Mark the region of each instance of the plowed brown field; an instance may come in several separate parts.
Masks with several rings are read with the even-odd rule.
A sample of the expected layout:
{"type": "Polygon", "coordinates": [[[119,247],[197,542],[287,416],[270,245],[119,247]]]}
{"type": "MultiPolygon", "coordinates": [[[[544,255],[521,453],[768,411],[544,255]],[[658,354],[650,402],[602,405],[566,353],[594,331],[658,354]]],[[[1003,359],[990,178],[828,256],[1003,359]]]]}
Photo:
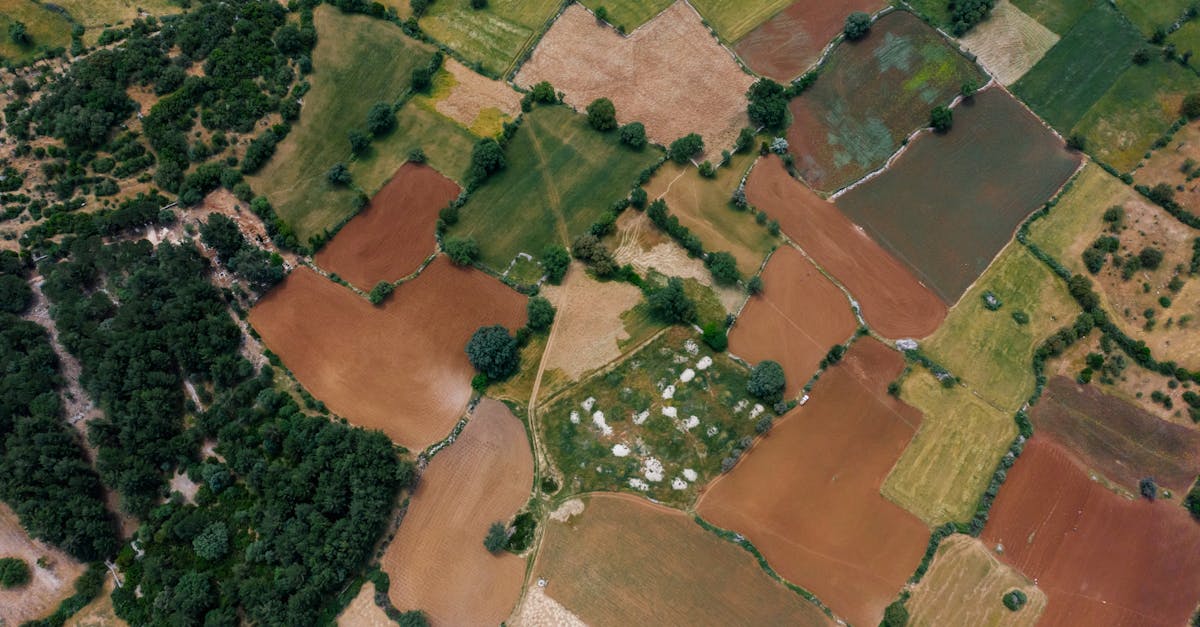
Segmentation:
{"type": "Polygon", "coordinates": [[[812,401],[788,414],[731,472],[713,483],[698,504],[699,514],[716,525],[742,533],[757,546],[780,575],[810,591],[852,624],[875,625],[916,567],[928,542],[929,530],[920,520],[883,498],[879,492],[883,480],[915,432],[921,419],[920,413],[886,393],[886,385],[905,367],[903,358],[874,339],[864,338],[855,343],[841,363],[827,371],[813,388],[812,401]]]}
{"type": "Polygon", "coordinates": [[[752,70],[781,82],[790,81],[806,71],[819,57],[824,49],[843,29],[846,16],[855,11],[872,13],[888,5],[880,0],[800,0],[781,11],[740,40],[735,49],[752,70]]]}
{"type": "Polygon", "coordinates": [[[525,323],[525,298],[480,272],[458,268],[440,256],[417,279],[401,284],[383,306],[375,307],[349,290],[305,268],[298,269],[254,307],[249,318],[269,349],[277,353],[307,389],[327,404],[331,410],[360,426],[382,430],[394,441],[417,451],[446,436],[465,409],[471,394],[472,369],[463,349],[477,327],[499,323],[514,329],[525,323]]]}
{"type": "Polygon", "coordinates": [[[1176,626],[1186,624],[1200,597],[1200,527],[1177,502],[1130,500],[1091,480],[1072,457],[1053,440],[1039,435],[1030,440],[996,499],[982,537],[989,550],[1002,544],[1001,560],[1019,569],[1046,593],[1049,601],[1040,625],[1176,626]]]}
{"type": "Polygon", "coordinates": [[[850,291],[859,304],[865,319],[876,332],[891,338],[924,337],[932,333],[946,316],[947,307],[932,291],[918,281],[913,273],[831,204],[821,199],[809,188],[789,176],[778,157],[759,160],[747,181],[746,191],[749,201],[780,222],[783,231],[850,291]]]}
{"type": "Polygon", "coordinates": [[[730,336],[730,351],[751,363],[772,359],[783,365],[787,379],[786,395],[790,398],[796,396],[818,367],[819,363],[833,345],[845,342],[855,330],[857,323],[844,293],[831,282],[800,252],[785,245],[773,255],[763,274],[764,291],[749,300],[730,336]]]}
{"type": "Polygon", "coordinates": [[[435,456],[422,476],[404,520],[382,559],[381,567],[390,577],[389,598],[399,610],[419,609],[425,612],[433,625],[497,625],[509,615],[519,599],[525,568],[524,560],[508,552],[490,553],[482,545],[490,524],[496,521],[509,521],[528,499],[533,479],[533,462],[524,427],[501,402],[484,398],[475,410],[471,420],[453,444],[435,456]]]}
{"type": "Polygon", "coordinates": [[[325,270],[336,273],[360,289],[369,291],[378,281],[396,281],[415,271],[436,248],[435,229],[439,211],[457,196],[460,190],[458,185],[428,166],[406,163],[375,196],[361,214],[352,219],[315,258],[316,263],[325,270]]]}

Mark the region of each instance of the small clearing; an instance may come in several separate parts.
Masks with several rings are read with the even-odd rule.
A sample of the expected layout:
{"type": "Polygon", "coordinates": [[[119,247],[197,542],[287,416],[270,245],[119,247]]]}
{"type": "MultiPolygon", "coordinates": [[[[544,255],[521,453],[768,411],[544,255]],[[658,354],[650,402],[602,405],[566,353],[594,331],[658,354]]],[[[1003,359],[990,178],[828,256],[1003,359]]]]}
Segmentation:
{"type": "Polygon", "coordinates": [[[631,338],[621,316],[642,302],[642,292],[628,283],[616,281],[599,282],[590,277],[581,265],[575,263],[561,286],[544,285],[540,292],[558,308],[555,320],[555,341],[544,358],[548,369],[558,368],[569,378],[577,380],[585,373],[600,367],[620,357],[621,345],[646,338],[631,338]]]}
{"type": "Polygon", "coordinates": [[[86,567],[61,551],[39,540],[32,539],[21,526],[17,515],[6,504],[0,503],[0,557],[15,557],[24,561],[30,572],[30,582],[22,587],[11,589],[0,588],[0,624],[19,624],[46,616],[56,609],[61,601],[74,593],[73,584],[86,567]],[[40,559],[44,559],[46,564],[44,568],[35,563],[40,559]]]}
{"type": "Polygon", "coordinates": [[[977,56],[980,63],[1002,84],[1007,86],[1015,82],[1039,61],[1059,40],[1059,36],[1016,7],[1008,0],[1000,0],[993,9],[989,18],[985,20],[960,39],[966,49],[977,56]]]}
{"type": "Polygon", "coordinates": [[[347,607],[338,615],[336,623],[338,627],[394,627],[396,623],[390,620],[384,610],[375,603],[376,588],[373,582],[368,581],[362,585],[359,592],[347,607]]]}

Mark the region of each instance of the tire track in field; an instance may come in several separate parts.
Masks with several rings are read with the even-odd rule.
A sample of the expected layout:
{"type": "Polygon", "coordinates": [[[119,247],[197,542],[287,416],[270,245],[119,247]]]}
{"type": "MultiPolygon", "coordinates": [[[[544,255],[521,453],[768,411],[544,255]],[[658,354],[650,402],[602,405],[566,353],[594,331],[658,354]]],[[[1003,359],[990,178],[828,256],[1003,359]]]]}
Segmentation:
{"type": "Polygon", "coordinates": [[[542,147],[535,131],[530,133],[532,146],[540,164],[540,173],[549,201],[549,205],[555,216],[557,230],[564,246],[570,246],[570,239],[566,224],[566,220],[561,208],[562,202],[558,188],[552,177],[548,176],[548,164],[542,147]]]}

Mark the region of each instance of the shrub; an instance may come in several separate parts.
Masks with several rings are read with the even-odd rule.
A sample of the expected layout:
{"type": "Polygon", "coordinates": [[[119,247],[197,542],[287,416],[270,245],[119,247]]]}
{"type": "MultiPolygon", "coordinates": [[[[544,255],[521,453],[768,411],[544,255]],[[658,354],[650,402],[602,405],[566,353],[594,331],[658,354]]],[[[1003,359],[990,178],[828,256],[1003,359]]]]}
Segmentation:
{"type": "Polygon", "coordinates": [[[786,124],[788,113],[787,109],[788,99],[786,92],[783,86],[770,79],[762,78],[755,82],[747,92],[748,104],[747,114],[752,122],[773,130],[779,130],[786,124]]]}
{"type": "MultiPolygon", "coordinates": [[[[395,621],[402,627],[429,627],[429,622],[424,613],[420,610],[410,610],[399,614],[395,621]]],[[[471,0],[474,2],[479,0],[471,0]]],[[[482,0],[485,4],[486,0],[482,0]]]]}
{"type": "Polygon", "coordinates": [[[349,185],[352,181],[352,175],[345,163],[337,162],[327,171],[326,178],[330,184],[338,186],[344,186],[349,185]]]}
{"type": "Polygon", "coordinates": [[[1072,134],[1066,139],[1066,144],[1069,149],[1080,152],[1086,150],[1086,138],[1079,134],[1072,134]]]}
{"type": "Polygon", "coordinates": [[[710,322],[705,325],[703,329],[702,340],[711,348],[715,351],[724,352],[728,346],[728,340],[726,332],[722,326],[714,322],[710,322]]]}
{"type": "Polygon", "coordinates": [[[753,295],[760,294],[763,288],[763,282],[760,276],[755,275],[747,283],[747,290],[748,294],[753,295]]]}
{"type": "Polygon", "coordinates": [[[909,619],[909,614],[903,602],[901,601],[896,601],[886,607],[880,627],[905,627],[909,619]]]}
{"type": "Polygon", "coordinates": [[[391,105],[386,102],[378,102],[371,107],[368,113],[367,120],[367,129],[374,136],[379,137],[387,134],[395,127],[395,117],[391,105]]]}
{"type": "Polygon", "coordinates": [[[781,365],[774,361],[764,360],[753,367],[747,385],[747,392],[756,398],[770,404],[780,401],[786,384],[784,371],[781,365]]]}
{"type": "Polygon", "coordinates": [[[1014,612],[1019,610],[1027,603],[1027,598],[1023,591],[1015,589],[1003,595],[1002,601],[1006,608],[1014,612]]]}
{"type": "Polygon", "coordinates": [[[1138,257],[1142,267],[1153,270],[1158,268],[1163,260],[1164,254],[1161,250],[1151,247],[1145,247],[1139,252],[1138,257]]]}
{"type": "Polygon", "coordinates": [[[716,175],[716,170],[710,161],[706,160],[697,167],[700,175],[705,178],[714,178],[716,175]]]}
{"type": "Polygon", "coordinates": [[[530,329],[534,331],[541,331],[549,328],[554,321],[556,310],[549,300],[540,296],[534,296],[529,299],[527,303],[527,324],[530,329]]]}
{"type": "Polygon", "coordinates": [[[568,269],[570,262],[570,256],[568,252],[564,247],[557,245],[549,245],[542,251],[541,264],[546,273],[547,279],[550,283],[555,285],[560,284],[568,269]]]}
{"type": "Polygon", "coordinates": [[[643,150],[647,144],[647,139],[644,125],[639,122],[631,122],[621,127],[619,133],[620,141],[634,150],[643,150]]]}
{"type": "Polygon", "coordinates": [[[428,158],[421,147],[411,149],[407,156],[407,161],[418,164],[425,164],[428,158]]]}
{"type": "Polygon", "coordinates": [[[942,133],[947,132],[952,127],[953,119],[953,113],[947,106],[941,105],[931,110],[930,123],[931,127],[937,132],[942,133]]]}
{"type": "Polygon", "coordinates": [[[544,104],[554,104],[557,100],[557,96],[554,88],[548,81],[543,81],[534,85],[531,91],[532,100],[537,103],[544,104]]]}
{"type": "Polygon", "coordinates": [[[731,285],[735,284],[740,280],[741,276],[737,266],[736,260],[731,253],[725,252],[714,252],[708,254],[705,263],[717,283],[721,285],[731,285]]]}
{"type": "Polygon", "coordinates": [[[979,89],[979,86],[975,80],[968,80],[963,82],[960,89],[961,94],[964,99],[968,99],[973,97],[979,89]]]}
{"type": "Polygon", "coordinates": [[[607,98],[598,98],[591,102],[586,109],[588,123],[595,129],[602,132],[607,132],[616,129],[618,125],[615,113],[615,107],[611,100],[607,98]]]}
{"type": "Polygon", "coordinates": [[[1185,96],[1181,105],[1181,114],[1191,120],[1200,118],[1200,93],[1195,93],[1185,96]]]}
{"type": "Polygon", "coordinates": [[[1001,308],[1003,303],[997,295],[989,290],[984,292],[982,295],[983,306],[990,311],[995,311],[1001,308]]]}
{"type": "Polygon", "coordinates": [[[465,348],[469,360],[475,369],[492,381],[504,380],[516,372],[519,366],[519,355],[517,341],[503,325],[494,325],[481,327],[472,335],[465,348]]]}
{"type": "Polygon", "coordinates": [[[469,176],[474,182],[481,182],[488,177],[506,167],[506,159],[499,143],[494,138],[485,138],[477,142],[472,152],[469,176]]]}
{"type": "Polygon", "coordinates": [[[477,10],[481,10],[487,8],[488,4],[488,0],[471,0],[470,5],[472,9],[477,10]]]}
{"type": "Polygon", "coordinates": [[[373,287],[368,296],[369,302],[374,305],[377,305],[383,302],[394,290],[394,285],[387,281],[380,281],[373,287]]]}
{"type": "Polygon", "coordinates": [[[447,255],[454,264],[461,266],[466,266],[471,264],[478,258],[479,252],[478,246],[474,239],[469,237],[463,238],[447,238],[444,244],[444,248],[447,255]]]}
{"type": "Polygon", "coordinates": [[[670,145],[668,152],[668,156],[675,162],[682,165],[687,163],[694,155],[703,151],[704,147],[703,139],[697,133],[692,133],[676,140],[670,145]]]}
{"type": "Polygon", "coordinates": [[[7,589],[15,588],[24,585],[30,581],[30,571],[27,564],[23,560],[13,557],[7,557],[5,558],[0,558],[0,587],[7,589]]]}
{"type": "Polygon", "coordinates": [[[20,314],[27,310],[33,299],[33,293],[27,282],[18,276],[9,274],[0,274],[0,312],[5,312],[11,314],[20,314]]]}
{"type": "Polygon", "coordinates": [[[1030,319],[1027,313],[1023,311],[1013,311],[1011,315],[1013,319],[1017,324],[1022,325],[1028,324],[1030,319]]]}
{"type": "Polygon", "coordinates": [[[1155,481],[1152,477],[1144,477],[1139,482],[1139,491],[1142,497],[1150,501],[1154,501],[1157,497],[1158,493],[1158,487],[1155,481]]]}
{"type": "Polygon", "coordinates": [[[483,541],[486,550],[492,553],[496,553],[503,549],[508,540],[508,533],[506,525],[498,521],[492,523],[489,528],[488,532],[483,541]]]}
{"type": "Polygon", "coordinates": [[[645,207],[647,200],[647,192],[641,187],[634,188],[629,197],[630,205],[636,208],[641,209],[645,207]]]}
{"type": "Polygon", "coordinates": [[[843,31],[846,39],[853,41],[861,39],[867,35],[871,26],[871,16],[864,12],[852,12],[846,18],[843,31]]]}
{"type": "Polygon", "coordinates": [[[783,137],[775,137],[770,144],[770,151],[775,154],[780,155],[786,154],[789,148],[788,141],[783,137]]]}
{"type": "Polygon", "coordinates": [[[950,3],[951,13],[952,32],[956,37],[960,37],[970,31],[974,26],[988,17],[995,4],[995,0],[955,0],[950,3]]]}
{"type": "Polygon", "coordinates": [[[366,152],[370,145],[370,137],[364,132],[357,130],[349,131],[348,138],[352,152],[356,155],[360,155],[366,152]]]}
{"type": "Polygon", "coordinates": [[[696,311],[695,304],[685,293],[682,279],[678,277],[670,277],[665,286],[652,291],[647,298],[652,314],[659,320],[669,324],[690,324],[696,320],[696,311]]]}
{"type": "Polygon", "coordinates": [[[740,153],[744,152],[750,148],[753,145],[755,137],[754,129],[748,128],[742,128],[736,141],[735,146],[735,152],[740,153]]]}

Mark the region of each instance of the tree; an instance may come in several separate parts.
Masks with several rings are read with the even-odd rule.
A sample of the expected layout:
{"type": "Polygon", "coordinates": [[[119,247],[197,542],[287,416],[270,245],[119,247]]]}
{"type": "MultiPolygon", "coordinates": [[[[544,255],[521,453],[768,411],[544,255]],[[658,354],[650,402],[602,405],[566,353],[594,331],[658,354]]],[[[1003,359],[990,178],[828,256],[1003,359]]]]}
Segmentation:
{"type": "Polygon", "coordinates": [[[931,110],[930,124],[936,132],[942,133],[946,132],[951,128],[953,121],[953,113],[948,107],[941,105],[931,110]]]}
{"type": "Polygon", "coordinates": [[[26,25],[20,21],[13,21],[8,28],[8,33],[11,41],[15,44],[23,47],[32,44],[32,39],[27,31],[26,25]]]}
{"type": "Polygon", "coordinates": [[[1086,150],[1086,139],[1083,135],[1077,134],[1072,134],[1066,139],[1066,144],[1069,149],[1079,152],[1086,150]]]}
{"type": "Polygon", "coordinates": [[[974,26],[988,17],[995,4],[995,0],[955,0],[949,4],[952,10],[950,19],[952,32],[956,37],[960,37],[970,31],[974,26]]]}
{"type": "Polygon", "coordinates": [[[421,610],[410,610],[400,614],[400,616],[396,619],[401,627],[429,627],[429,621],[421,610]]]}
{"type": "Polygon", "coordinates": [[[207,527],[193,539],[193,548],[197,556],[202,559],[211,561],[220,559],[228,553],[229,547],[229,535],[224,522],[215,522],[207,527]]]}
{"type": "Polygon", "coordinates": [[[551,244],[543,250],[541,258],[541,264],[546,273],[547,279],[550,283],[556,285],[560,284],[569,267],[570,261],[570,256],[567,250],[563,246],[551,244]]]}
{"type": "Polygon", "coordinates": [[[595,16],[597,20],[603,22],[607,21],[608,15],[607,8],[603,6],[598,6],[595,11],[595,16]]]}
{"type": "Polygon", "coordinates": [[[647,200],[647,192],[640,186],[633,189],[630,195],[630,205],[638,209],[641,209],[645,207],[647,200]]]}
{"type": "Polygon", "coordinates": [[[1152,477],[1145,477],[1140,480],[1139,485],[1139,491],[1142,497],[1146,498],[1147,500],[1154,501],[1158,495],[1158,487],[1155,481],[1152,477]]]}
{"type": "Polygon", "coordinates": [[[788,113],[787,109],[788,99],[786,91],[782,85],[770,79],[762,78],[755,82],[747,92],[748,104],[747,112],[751,121],[772,130],[780,130],[786,123],[788,113]]]}
{"type": "Polygon", "coordinates": [[[30,581],[30,571],[27,564],[23,560],[13,557],[0,558],[0,587],[7,589],[19,587],[24,585],[30,581]]]}
{"type": "Polygon", "coordinates": [[[364,154],[370,146],[371,138],[365,133],[358,130],[349,131],[348,138],[353,154],[358,155],[364,154]]]}
{"type": "Polygon", "coordinates": [[[533,86],[531,93],[532,98],[534,102],[542,104],[552,104],[557,102],[557,94],[551,83],[547,81],[541,81],[533,86]]]}
{"type": "Polygon", "coordinates": [[[527,326],[534,331],[541,331],[549,328],[554,321],[556,310],[552,303],[546,298],[539,296],[534,296],[529,299],[527,303],[527,326]]]}
{"type": "Polygon", "coordinates": [[[717,283],[721,285],[731,285],[735,284],[740,280],[741,276],[737,266],[736,258],[730,252],[714,252],[708,254],[705,263],[717,283]]]}
{"type": "Polygon", "coordinates": [[[477,244],[473,238],[469,237],[460,238],[452,237],[445,240],[444,245],[444,249],[447,255],[454,264],[460,266],[467,266],[473,263],[478,257],[479,253],[479,249],[477,244]]]}
{"type": "Polygon", "coordinates": [[[616,129],[618,125],[615,113],[615,107],[611,100],[607,98],[598,98],[591,102],[586,109],[588,122],[595,129],[601,132],[607,132],[616,129]]]}
{"type": "Polygon", "coordinates": [[[25,280],[18,276],[7,274],[0,274],[0,311],[18,315],[24,312],[32,302],[33,294],[31,289],[25,280]]]}
{"type": "Polygon", "coordinates": [[[668,324],[689,324],[695,321],[697,315],[694,302],[685,294],[683,280],[678,277],[669,277],[666,286],[654,290],[646,297],[653,316],[668,324]]]}
{"type": "Polygon", "coordinates": [[[1006,608],[1014,612],[1019,610],[1027,603],[1027,597],[1024,592],[1018,589],[1015,589],[1002,596],[1002,601],[1006,608]]]}
{"type": "Polygon", "coordinates": [[[1181,113],[1190,120],[1200,118],[1200,93],[1193,93],[1188,95],[1183,99],[1181,107],[1181,113]]]}
{"type": "Polygon", "coordinates": [[[378,137],[386,135],[394,128],[395,122],[395,117],[390,103],[384,102],[378,102],[371,107],[368,113],[367,120],[367,129],[373,136],[378,137]]]}
{"type": "Polygon", "coordinates": [[[681,165],[685,164],[695,155],[703,151],[704,147],[704,142],[700,135],[693,133],[676,140],[670,145],[668,152],[668,156],[675,162],[681,165]]]}
{"type": "Polygon", "coordinates": [[[1139,252],[1138,257],[1142,267],[1152,270],[1158,269],[1164,258],[1164,254],[1161,250],[1151,247],[1145,247],[1139,252]]]}
{"type": "Polygon", "coordinates": [[[960,91],[961,94],[964,99],[970,99],[975,95],[979,88],[979,86],[975,80],[967,80],[962,83],[960,91]]]}
{"type": "Polygon", "coordinates": [[[747,385],[747,392],[752,396],[768,404],[773,404],[781,400],[786,383],[784,371],[781,365],[775,361],[765,360],[753,366],[747,385]]]}
{"type": "Polygon", "coordinates": [[[1152,57],[1152,54],[1149,48],[1142,46],[1133,53],[1132,58],[1133,63],[1137,65],[1144,65],[1150,61],[1152,57]]]}
{"type": "Polygon", "coordinates": [[[903,602],[896,601],[887,606],[880,627],[905,627],[909,619],[909,614],[903,602]]]}
{"type": "Polygon", "coordinates": [[[503,325],[498,325],[480,327],[471,337],[465,349],[469,360],[475,369],[493,381],[501,381],[515,373],[519,366],[519,350],[516,340],[503,325]]]}
{"type": "Polygon", "coordinates": [[[756,275],[749,280],[747,284],[747,292],[751,295],[756,295],[762,292],[763,286],[763,282],[760,276],[756,275]]]}
{"type": "Polygon", "coordinates": [[[374,305],[377,305],[383,302],[394,290],[394,285],[387,281],[380,281],[373,287],[368,296],[369,302],[374,305]]]}
{"type": "Polygon", "coordinates": [[[728,345],[728,339],[724,328],[720,325],[714,322],[710,322],[703,327],[702,340],[711,348],[715,351],[721,352],[725,351],[728,345]]]}
{"type": "Polygon", "coordinates": [[[716,174],[716,170],[710,161],[706,160],[699,165],[698,170],[701,177],[708,178],[715,178],[716,174]]]}
{"type": "Polygon", "coordinates": [[[477,181],[481,182],[488,177],[506,167],[506,160],[502,148],[496,140],[490,137],[479,140],[473,149],[471,159],[470,176],[477,181]]]}
{"type": "Polygon", "coordinates": [[[871,26],[871,16],[864,12],[852,12],[846,18],[843,31],[846,38],[852,41],[861,39],[867,35],[871,26]]]}
{"type": "Polygon", "coordinates": [[[631,122],[622,126],[619,133],[620,141],[624,144],[635,150],[643,150],[647,144],[647,139],[644,125],[639,122],[631,122]]]}
{"type": "Polygon", "coordinates": [[[1174,201],[1175,190],[1170,184],[1164,183],[1157,183],[1148,193],[1149,199],[1159,205],[1163,205],[1174,201]]]}
{"type": "Polygon", "coordinates": [[[342,162],[337,162],[326,172],[326,177],[329,183],[336,186],[344,186],[349,185],[352,181],[352,176],[346,164],[342,162]]]}
{"type": "Polygon", "coordinates": [[[488,0],[471,0],[470,4],[472,9],[477,10],[481,10],[487,8],[488,4],[488,0]]]}
{"type": "Polygon", "coordinates": [[[225,215],[217,213],[211,213],[200,229],[201,240],[207,247],[214,249],[221,260],[231,260],[246,244],[245,239],[234,221],[225,215]]]}

